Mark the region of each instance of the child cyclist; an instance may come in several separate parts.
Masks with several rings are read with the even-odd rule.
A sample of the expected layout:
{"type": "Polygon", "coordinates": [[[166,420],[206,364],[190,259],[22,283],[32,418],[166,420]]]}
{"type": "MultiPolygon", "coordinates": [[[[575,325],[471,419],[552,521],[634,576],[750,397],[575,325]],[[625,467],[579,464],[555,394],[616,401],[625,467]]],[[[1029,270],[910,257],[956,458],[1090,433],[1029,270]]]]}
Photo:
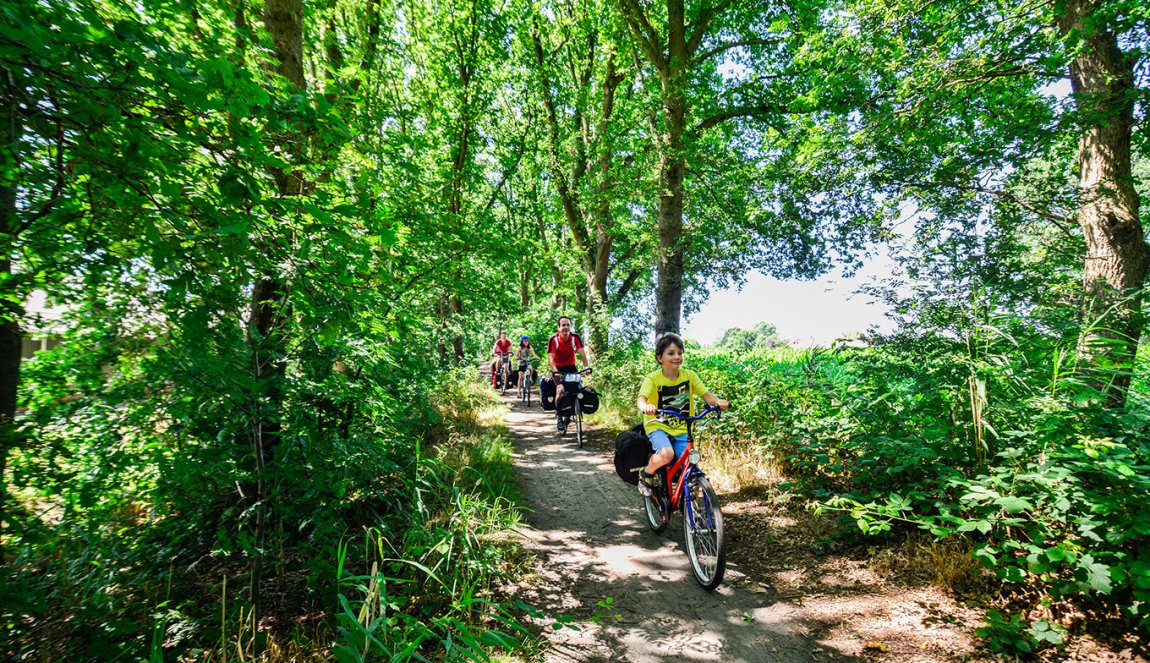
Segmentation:
{"type": "MultiPolygon", "coordinates": [[[[656,341],[655,354],[660,369],[646,376],[642,381],[637,399],[637,407],[645,415],[653,417],[657,410],[675,410],[687,416],[695,416],[694,397],[701,397],[709,405],[725,410],[730,406],[728,402],[715,396],[704,386],[696,373],[682,367],[684,356],[684,344],[682,339],[674,333],[666,333],[656,341]]],[[[688,441],[686,422],[669,415],[664,420],[648,419],[644,422],[645,431],[651,442],[654,453],[650,456],[647,466],[640,471],[638,487],[641,494],[650,497],[653,477],[658,469],[670,463],[685,451],[688,441]]]]}
{"type": "Polygon", "coordinates": [[[530,370],[531,368],[529,363],[531,358],[538,360],[540,359],[530,342],[530,337],[525,335],[520,337],[520,342],[516,352],[516,356],[518,367],[517,373],[518,373],[516,384],[520,384],[520,380],[526,379],[531,380],[530,370]]]}

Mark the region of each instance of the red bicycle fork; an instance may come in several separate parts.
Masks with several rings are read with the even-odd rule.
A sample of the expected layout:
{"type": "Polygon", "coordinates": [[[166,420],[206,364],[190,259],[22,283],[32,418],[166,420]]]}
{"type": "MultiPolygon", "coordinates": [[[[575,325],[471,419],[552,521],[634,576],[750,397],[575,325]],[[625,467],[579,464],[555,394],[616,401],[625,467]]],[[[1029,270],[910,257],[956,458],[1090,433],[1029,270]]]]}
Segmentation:
{"type": "MultiPolygon", "coordinates": [[[[672,490],[668,495],[668,515],[678,507],[681,501],[687,513],[689,525],[692,529],[695,525],[695,514],[691,507],[690,500],[685,499],[686,493],[686,483],[689,479],[691,474],[700,470],[689,463],[690,453],[693,449],[694,442],[692,437],[678,460],[668,469],[667,467],[661,468],[664,473],[664,486],[670,485],[669,479],[678,475],[672,490]]],[[[713,526],[713,522],[708,522],[707,526],[713,526]]]]}

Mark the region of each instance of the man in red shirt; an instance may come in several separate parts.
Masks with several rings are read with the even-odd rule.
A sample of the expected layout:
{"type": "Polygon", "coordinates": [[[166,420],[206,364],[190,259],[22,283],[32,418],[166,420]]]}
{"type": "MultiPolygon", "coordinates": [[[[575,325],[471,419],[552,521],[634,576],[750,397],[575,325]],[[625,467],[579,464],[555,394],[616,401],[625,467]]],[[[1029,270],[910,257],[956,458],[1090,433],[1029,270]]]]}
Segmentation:
{"type": "Polygon", "coordinates": [[[500,337],[493,345],[491,352],[493,358],[491,364],[491,372],[493,388],[497,388],[497,367],[499,362],[505,355],[509,357],[512,345],[511,341],[507,337],[507,332],[501,332],[500,337]]]}
{"type": "MultiPolygon", "coordinates": [[[[579,335],[572,332],[572,320],[566,316],[561,316],[558,320],[558,333],[552,336],[548,343],[547,350],[548,360],[553,373],[569,374],[579,372],[576,363],[576,353],[581,358],[584,367],[589,368],[590,364],[584,343],[579,335]]],[[[556,386],[556,406],[559,402],[564,392],[563,380],[559,380],[556,386]]],[[[561,432],[566,428],[566,420],[557,412],[557,426],[561,432]]]]}

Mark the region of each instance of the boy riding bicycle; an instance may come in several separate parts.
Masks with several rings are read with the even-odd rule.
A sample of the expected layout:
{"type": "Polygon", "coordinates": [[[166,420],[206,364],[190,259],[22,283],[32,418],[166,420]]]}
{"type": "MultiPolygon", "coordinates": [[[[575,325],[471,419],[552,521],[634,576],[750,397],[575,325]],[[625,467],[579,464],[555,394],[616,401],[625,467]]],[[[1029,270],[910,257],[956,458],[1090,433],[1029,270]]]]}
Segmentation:
{"type": "MultiPolygon", "coordinates": [[[[682,367],[684,356],[684,343],[677,334],[667,333],[658,339],[655,349],[656,360],[661,365],[660,369],[644,377],[637,398],[637,407],[645,416],[654,416],[657,410],[675,410],[690,416],[695,416],[694,397],[699,396],[709,405],[726,410],[730,403],[715,396],[703,384],[696,373],[682,367]]],[[[645,496],[650,496],[652,482],[656,472],[679,456],[687,446],[688,442],[686,423],[672,416],[664,420],[646,419],[643,425],[654,452],[650,457],[647,465],[639,474],[639,492],[645,496]]]]}

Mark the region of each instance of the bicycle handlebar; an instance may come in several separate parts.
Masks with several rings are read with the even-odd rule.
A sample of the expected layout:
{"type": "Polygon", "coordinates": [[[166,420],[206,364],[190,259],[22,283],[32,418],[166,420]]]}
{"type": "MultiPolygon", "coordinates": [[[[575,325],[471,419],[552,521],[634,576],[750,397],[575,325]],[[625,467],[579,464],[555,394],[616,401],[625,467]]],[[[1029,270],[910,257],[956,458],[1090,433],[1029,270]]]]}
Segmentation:
{"type": "MultiPolygon", "coordinates": [[[[579,375],[590,375],[593,371],[593,367],[587,367],[578,372],[579,375]]],[[[567,374],[556,371],[552,371],[552,378],[561,377],[567,374]]]]}
{"type": "Polygon", "coordinates": [[[665,416],[669,415],[679,419],[685,422],[692,422],[697,421],[705,417],[714,412],[719,412],[721,417],[721,409],[716,406],[709,406],[699,414],[693,417],[685,415],[678,411],[674,410],[656,410],[656,416],[665,416]]]}

